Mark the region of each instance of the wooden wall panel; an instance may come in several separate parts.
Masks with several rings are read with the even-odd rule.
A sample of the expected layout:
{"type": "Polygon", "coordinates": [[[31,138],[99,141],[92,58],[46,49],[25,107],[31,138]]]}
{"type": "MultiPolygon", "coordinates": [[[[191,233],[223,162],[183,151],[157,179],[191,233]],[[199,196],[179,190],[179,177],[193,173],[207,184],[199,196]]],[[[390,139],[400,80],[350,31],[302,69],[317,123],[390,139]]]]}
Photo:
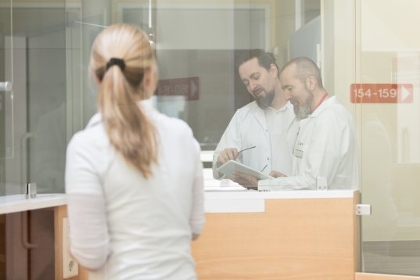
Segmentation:
{"type": "Polygon", "coordinates": [[[359,196],[355,198],[315,199],[266,199],[266,211],[262,213],[226,213],[218,214],[210,213],[206,215],[207,221],[202,235],[197,241],[193,242],[192,251],[195,259],[200,280],[213,279],[223,280],[234,279],[268,279],[353,280],[359,264],[359,218],[353,213],[359,196]]]}
{"type": "Polygon", "coordinates": [[[6,240],[5,221],[5,215],[0,215],[0,277],[6,275],[6,253],[5,248],[6,248],[5,244],[6,240]]]}
{"type": "MultiPolygon", "coordinates": [[[[67,205],[62,205],[64,206],[55,207],[55,213],[54,217],[55,221],[55,257],[55,280],[63,280],[63,249],[62,251],[63,245],[63,218],[67,217],[67,205]]],[[[66,278],[66,280],[85,280],[89,279],[87,270],[80,266],[79,263],[78,272],[79,272],[77,276],[66,278]]]]}

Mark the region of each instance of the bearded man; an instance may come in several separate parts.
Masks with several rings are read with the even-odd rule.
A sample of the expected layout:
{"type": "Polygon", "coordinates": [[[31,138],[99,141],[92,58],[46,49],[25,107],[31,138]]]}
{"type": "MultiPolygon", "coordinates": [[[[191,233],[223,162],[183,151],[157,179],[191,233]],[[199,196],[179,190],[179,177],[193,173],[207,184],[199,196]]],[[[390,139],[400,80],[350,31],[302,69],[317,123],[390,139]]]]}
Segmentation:
{"type": "Polygon", "coordinates": [[[264,191],[271,190],[286,190],[317,189],[318,178],[323,178],[328,189],[359,189],[359,166],[357,140],[354,119],[348,111],[340,102],[336,96],[330,96],[323,85],[319,68],[312,60],[306,57],[297,57],[285,64],[280,72],[280,80],[286,99],[293,104],[296,117],[299,121],[299,130],[293,150],[293,158],[292,173],[289,177],[280,170],[269,172],[275,179],[262,180],[258,181],[258,190],[264,191]]]}
{"type": "MultiPolygon", "coordinates": [[[[259,49],[244,51],[238,60],[238,72],[241,79],[254,100],[236,111],[220,140],[216,148],[213,159],[213,174],[215,179],[226,178],[216,169],[229,160],[237,160],[245,165],[268,174],[272,170],[282,170],[283,174],[290,175],[292,168],[292,151],[298,129],[298,125],[292,104],[286,100],[279,78],[279,69],[272,54],[259,49]]],[[[250,175],[235,171],[235,175],[228,178],[247,188],[257,188],[258,179],[250,175]]]]}

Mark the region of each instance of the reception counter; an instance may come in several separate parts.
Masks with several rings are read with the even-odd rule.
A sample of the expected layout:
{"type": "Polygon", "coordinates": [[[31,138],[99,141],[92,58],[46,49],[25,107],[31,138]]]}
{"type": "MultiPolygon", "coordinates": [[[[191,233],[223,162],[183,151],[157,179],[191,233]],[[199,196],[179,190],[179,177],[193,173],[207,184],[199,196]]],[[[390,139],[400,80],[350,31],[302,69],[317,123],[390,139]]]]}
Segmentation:
{"type": "Polygon", "coordinates": [[[284,279],[339,280],[354,279],[355,272],[359,270],[359,217],[355,213],[355,205],[359,203],[359,191],[290,191],[272,192],[238,191],[206,192],[206,223],[203,233],[197,241],[193,242],[192,251],[196,262],[199,279],[284,279]]]}
{"type": "MultiPolygon", "coordinates": [[[[237,186],[221,188],[208,188],[205,195],[206,225],[200,238],[192,243],[192,250],[197,266],[197,270],[200,280],[247,279],[284,279],[339,280],[353,279],[359,263],[359,217],[355,215],[355,204],[359,203],[359,191],[292,191],[270,192],[247,191],[237,186]]],[[[67,215],[65,194],[39,195],[35,198],[26,200],[23,195],[4,197],[0,199],[0,214],[30,211],[45,208],[54,209],[55,239],[55,279],[63,279],[63,247],[62,238],[63,220],[67,215]]],[[[67,279],[87,279],[87,272],[80,266],[78,275],[67,279]]]]}

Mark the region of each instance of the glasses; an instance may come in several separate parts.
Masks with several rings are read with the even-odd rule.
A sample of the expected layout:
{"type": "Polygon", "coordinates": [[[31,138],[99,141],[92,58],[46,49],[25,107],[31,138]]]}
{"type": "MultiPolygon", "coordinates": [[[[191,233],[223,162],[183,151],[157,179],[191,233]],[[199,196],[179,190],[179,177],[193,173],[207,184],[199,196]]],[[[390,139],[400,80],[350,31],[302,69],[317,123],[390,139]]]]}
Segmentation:
{"type": "Polygon", "coordinates": [[[256,146],[252,146],[252,147],[245,148],[239,151],[238,150],[238,155],[243,152],[247,150],[249,150],[255,148],[256,148],[256,146]]]}
{"type": "MultiPolygon", "coordinates": [[[[256,146],[252,146],[252,147],[245,148],[239,151],[238,150],[238,155],[243,152],[247,150],[248,150],[256,148],[256,146]]],[[[263,172],[268,165],[265,165],[260,172],[263,172]]]]}
{"type": "Polygon", "coordinates": [[[261,171],[259,172],[263,172],[268,165],[265,165],[261,171]]]}

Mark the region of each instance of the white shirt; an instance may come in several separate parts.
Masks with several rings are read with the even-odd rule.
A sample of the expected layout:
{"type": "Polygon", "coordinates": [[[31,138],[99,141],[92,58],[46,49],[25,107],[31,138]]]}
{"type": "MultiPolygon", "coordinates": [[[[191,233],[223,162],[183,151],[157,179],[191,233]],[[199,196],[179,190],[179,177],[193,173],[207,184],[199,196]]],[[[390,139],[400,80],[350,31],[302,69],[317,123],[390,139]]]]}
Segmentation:
{"type": "Polygon", "coordinates": [[[289,102],[282,108],[278,110],[271,108],[262,111],[255,100],[236,111],[220,140],[215,151],[213,161],[213,174],[216,179],[220,178],[222,174],[217,171],[216,164],[217,158],[221,151],[227,148],[236,148],[238,151],[249,147],[256,146],[256,148],[247,150],[240,154],[238,161],[256,170],[261,170],[264,168],[263,172],[267,174],[272,170],[278,170],[285,174],[291,174],[292,149],[297,133],[298,126],[293,109],[293,105],[289,102]]]}
{"type": "Polygon", "coordinates": [[[153,109],[150,99],[140,104],[157,129],[159,137],[159,166],[153,166],[153,179],[145,179],[139,171],[127,164],[123,158],[110,143],[101,120],[101,115],[97,114],[91,119],[86,129],[74,135],[67,148],[66,177],[65,175],[70,231],[71,252],[80,264],[92,270],[100,269],[91,273],[91,278],[108,279],[196,279],[195,265],[190,250],[192,233],[200,234],[204,224],[204,193],[199,143],[193,138],[192,130],[181,120],[167,117],[153,109]]]}
{"type": "Polygon", "coordinates": [[[354,121],[352,117],[345,107],[333,96],[325,101],[307,118],[300,121],[300,129],[293,150],[293,167],[292,176],[258,181],[259,185],[258,190],[307,189],[316,189],[316,178],[319,176],[327,178],[327,185],[329,189],[359,189],[359,173],[357,149],[357,144],[354,121]]]}

